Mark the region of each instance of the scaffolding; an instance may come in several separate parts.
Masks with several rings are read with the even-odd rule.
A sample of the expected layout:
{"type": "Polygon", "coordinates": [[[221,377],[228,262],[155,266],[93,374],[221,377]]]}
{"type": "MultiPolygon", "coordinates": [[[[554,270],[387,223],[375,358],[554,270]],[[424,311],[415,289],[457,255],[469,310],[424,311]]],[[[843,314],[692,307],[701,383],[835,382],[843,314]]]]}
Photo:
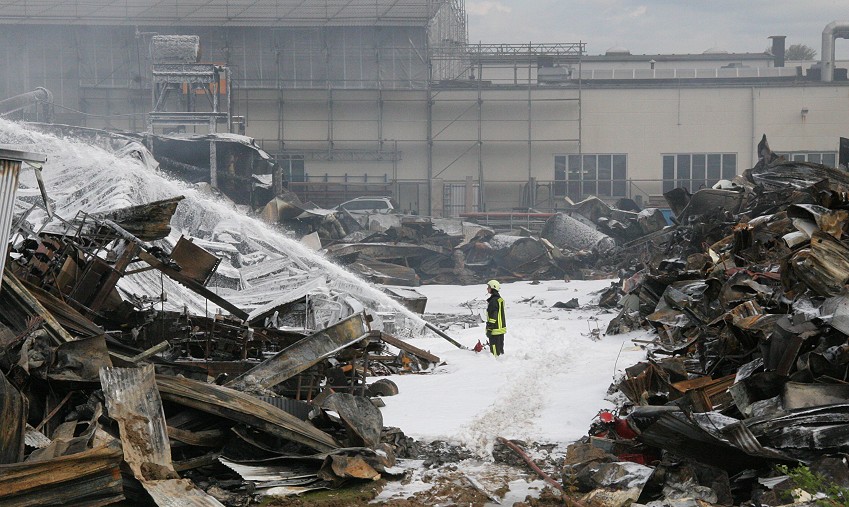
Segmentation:
{"type": "Polygon", "coordinates": [[[555,145],[558,153],[581,153],[580,72],[584,43],[469,44],[465,0],[260,0],[237,7],[229,0],[197,0],[190,9],[177,3],[159,3],[142,10],[136,3],[111,3],[88,15],[92,4],[79,0],[54,1],[22,0],[9,8],[0,24],[18,18],[18,24],[6,24],[0,34],[0,62],[24,61],[25,69],[0,78],[0,91],[10,96],[42,85],[57,94],[59,104],[79,105],[62,110],[58,121],[135,130],[137,119],[151,112],[150,98],[152,94],[154,126],[188,118],[209,126],[210,131],[234,118],[211,122],[210,116],[229,113],[224,97],[209,87],[217,82],[232,88],[232,114],[245,115],[247,131],[280,160],[296,161],[303,174],[305,161],[334,173],[379,175],[383,168],[391,181],[398,181],[397,173],[415,174],[420,210],[434,215],[444,210],[485,211],[490,186],[496,152],[510,152],[511,180],[527,179],[520,202],[527,207],[537,204],[533,176],[544,178],[549,164],[540,162],[555,145]],[[145,25],[162,33],[193,34],[201,39],[201,62],[180,62],[178,70],[156,67],[149,51],[150,35],[145,25]],[[433,179],[460,180],[472,174],[477,191],[452,192],[430,186],[433,179]],[[183,111],[163,110],[165,92],[180,96],[183,111]],[[191,75],[199,82],[182,87],[167,72],[191,75]],[[509,135],[489,135],[499,124],[508,125],[509,135]],[[198,111],[185,111],[187,100],[198,100],[198,111]],[[55,30],[33,30],[31,25],[54,25],[55,30]],[[556,111],[557,120],[541,119],[550,110],[556,111]],[[498,118],[501,109],[510,111],[510,118],[498,118]]]}

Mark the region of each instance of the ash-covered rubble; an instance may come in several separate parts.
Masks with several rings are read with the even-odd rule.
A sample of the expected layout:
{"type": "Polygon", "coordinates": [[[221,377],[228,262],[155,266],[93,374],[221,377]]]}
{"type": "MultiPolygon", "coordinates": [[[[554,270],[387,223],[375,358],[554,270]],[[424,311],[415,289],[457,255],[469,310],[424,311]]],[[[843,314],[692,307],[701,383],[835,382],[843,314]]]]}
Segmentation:
{"type": "MultiPolygon", "coordinates": [[[[326,209],[302,200],[297,194],[287,189],[275,161],[250,138],[233,134],[195,135],[177,135],[118,133],[52,124],[30,124],[31,129],[82,139],[111,151],[131,156],[167,175],[191,183],[276,227],[369,281],[387,285],[414,287],[424,284],[477,284],[493,278],[505,281],[535,279],[595,279],[612,276],[609,259],[618,247],[663,229],[668,223],[659,209],[642,210],[631,200],[625,198],[612,207],[594,196],[576,204],[564,204],[564,211],[557,213],[534,213],[540,217],[548,217],[544,224],[503,227],[473,222],[488,214],[473,214],[475,218],[437,218],[407,214],[326,209]],[[209,143],[216,144],[218,188],[209,187],[210,172],[208,157],[209,143]]],[[[217,286],[240,289],[245,280],[239,278],[240,263],[251,264],[262,260],[239,251],[239,245],[253,238],[240,238],[226,221],[216,224],[206,224],[210,237],[204,247],[226,260],[215,273],[217,286]]]]}
{"type": "Polygon", "coordinates": [[[608,334],[648,327],[657,335],[646,343],[647,359],[626,369],[625,375],[611,386],[612,399],[618,400],[618,412],[601,412],[587,439],[571,447],[563,478],[588,494],[584,498],[610,505],[768,505],[792,504],[796,484],[776,467],[809,466],[837,496],[827,505],[845,505],[849,474],[849,324],[849,175],[843,170],[802,162],[789,162],[771,153],[764,137],[759,146],[760,162],[721,188],[701,190],[691,195],[681,188],[665,194],[679,224],[636,242],[622,255],[633,260],[619,266],[629,272],[607,297],[619,296],[620,314],[609,324],[608,334]]]}
{"type": "MultiPolygon", "coordinates": [[[[424,321],[396,301],[414,299],[399,289],[392,295],[381,292],[294,243],[186,186],[185,195],[164,196],[177,185],[156,175],[140,156],[123,157],[3,123],[3,139],[34,152],[40,147],[47,157],[44,173],[53,214],[39,198],[16,201],[8,259],[0,288],[0,425],[0,505],[102,505],[129,501],[160,505],[243,505],[255,496],[295,494],[315,489],[338,488],[352,481],[396,476],[395,454],[409,452],[409,442],[397,428],[384,428],[377,398],[399,392],[391,380],[374,378],[392,372],[427,370],[441,359],[400,339],[422,331],[424,321]]],[[[423,301],[410,301],[408,306],[424,308],[423,301]]]]}
{"type": "Polygon", "coordinates": [[[638,212],[619,210],[594,197],[574,205],[564,212],[547,214],[548,219],[539,230],[518,229],[499,230],[467,220],[386,213],[353,214],[345,210],[331,212],[300,201],[294,193],[286,193],[275,198],[262,212],[263,218],[281,224],[307,238],[334,260],[374,282],[400,286],[453,283],[466,284],[484,283],[488,279],[512,280],[545,279],[591,279],[611,276],[609,257],[620,245],[663,229],[668,223],[659,209],[649,209],[638,212]]]}

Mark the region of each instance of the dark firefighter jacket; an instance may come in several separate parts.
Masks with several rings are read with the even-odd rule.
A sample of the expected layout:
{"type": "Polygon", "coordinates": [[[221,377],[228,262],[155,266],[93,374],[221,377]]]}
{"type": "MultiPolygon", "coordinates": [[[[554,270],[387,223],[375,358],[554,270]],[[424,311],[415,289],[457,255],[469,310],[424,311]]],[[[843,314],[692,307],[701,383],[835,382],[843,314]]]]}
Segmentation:
{"type": "Polygon", "coordinates": [[[488,300],[486,330],[488,334],[497,335],[502,335],[506,333],[506,320],[504,308],[504,301],[498,292],[493,290],[488,300]]]}

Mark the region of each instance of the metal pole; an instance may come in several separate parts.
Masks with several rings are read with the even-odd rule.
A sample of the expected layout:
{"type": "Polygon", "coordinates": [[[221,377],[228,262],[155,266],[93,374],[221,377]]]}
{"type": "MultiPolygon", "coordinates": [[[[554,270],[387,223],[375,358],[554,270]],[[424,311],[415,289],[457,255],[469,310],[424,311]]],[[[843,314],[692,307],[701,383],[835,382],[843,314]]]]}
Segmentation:
{"type": "Polygon", "coordinates": [[[528,42],[528,207],[533,208],[535,204],[533,194],[533,190],[531,187],[531,161],[533,145],[531,134],[531,124],[533,109],[531,106],[531,66],[531,56],[533,49],[530,42],[528,42]]]}
{"type": "MultiPolygon", "coordinates": [[[[426,88],[426,96],[427,100],[426,107],[427,126],[426,124],[427,136],[426,146],[427,164],[427,180],[426,185],[427,207],[427,212],[428,216],[433,216],[433,201],[432,197],[433,173],[433,112],[432,108],[433,104],[433,99],[431,81],[430,76],[426,88]]],[[[432,73],[432,65],[429,63],[430,72],[432,73]]]]}
{"type": "Polygon", "coordinates": [[[217,179],[217,153],[216,142],[212,139],[209,144],[210,146],[210,185],[215,188],[219,187],[218,186],[217,179]]]}
{"type": "MultiPolygon", "coordinates": [[[[479,183],[478,206],[478,211],[486,211],[485,192],[485,183],[483,161],[482,130],[482,106],[483,102],[482,97],[482,61],[479,59],[478,71],[477,96],[478,130],[477,134],[478,154],[478,177],[479,183]]],[[[480,43],[479,41],[478,54],[480,56],[480,43]]]]}

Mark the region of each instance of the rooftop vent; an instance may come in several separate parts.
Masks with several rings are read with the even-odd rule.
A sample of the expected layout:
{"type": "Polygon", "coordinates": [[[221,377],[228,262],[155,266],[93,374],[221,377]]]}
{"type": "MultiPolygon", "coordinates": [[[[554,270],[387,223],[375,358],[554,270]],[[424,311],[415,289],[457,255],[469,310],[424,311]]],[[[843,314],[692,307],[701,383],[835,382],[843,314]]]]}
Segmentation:
{"type": "Polygon", "coordinates": [[[629,49],[614,46],[606,51],[605,56],[628,56],[632,54],[629,49]]]}

